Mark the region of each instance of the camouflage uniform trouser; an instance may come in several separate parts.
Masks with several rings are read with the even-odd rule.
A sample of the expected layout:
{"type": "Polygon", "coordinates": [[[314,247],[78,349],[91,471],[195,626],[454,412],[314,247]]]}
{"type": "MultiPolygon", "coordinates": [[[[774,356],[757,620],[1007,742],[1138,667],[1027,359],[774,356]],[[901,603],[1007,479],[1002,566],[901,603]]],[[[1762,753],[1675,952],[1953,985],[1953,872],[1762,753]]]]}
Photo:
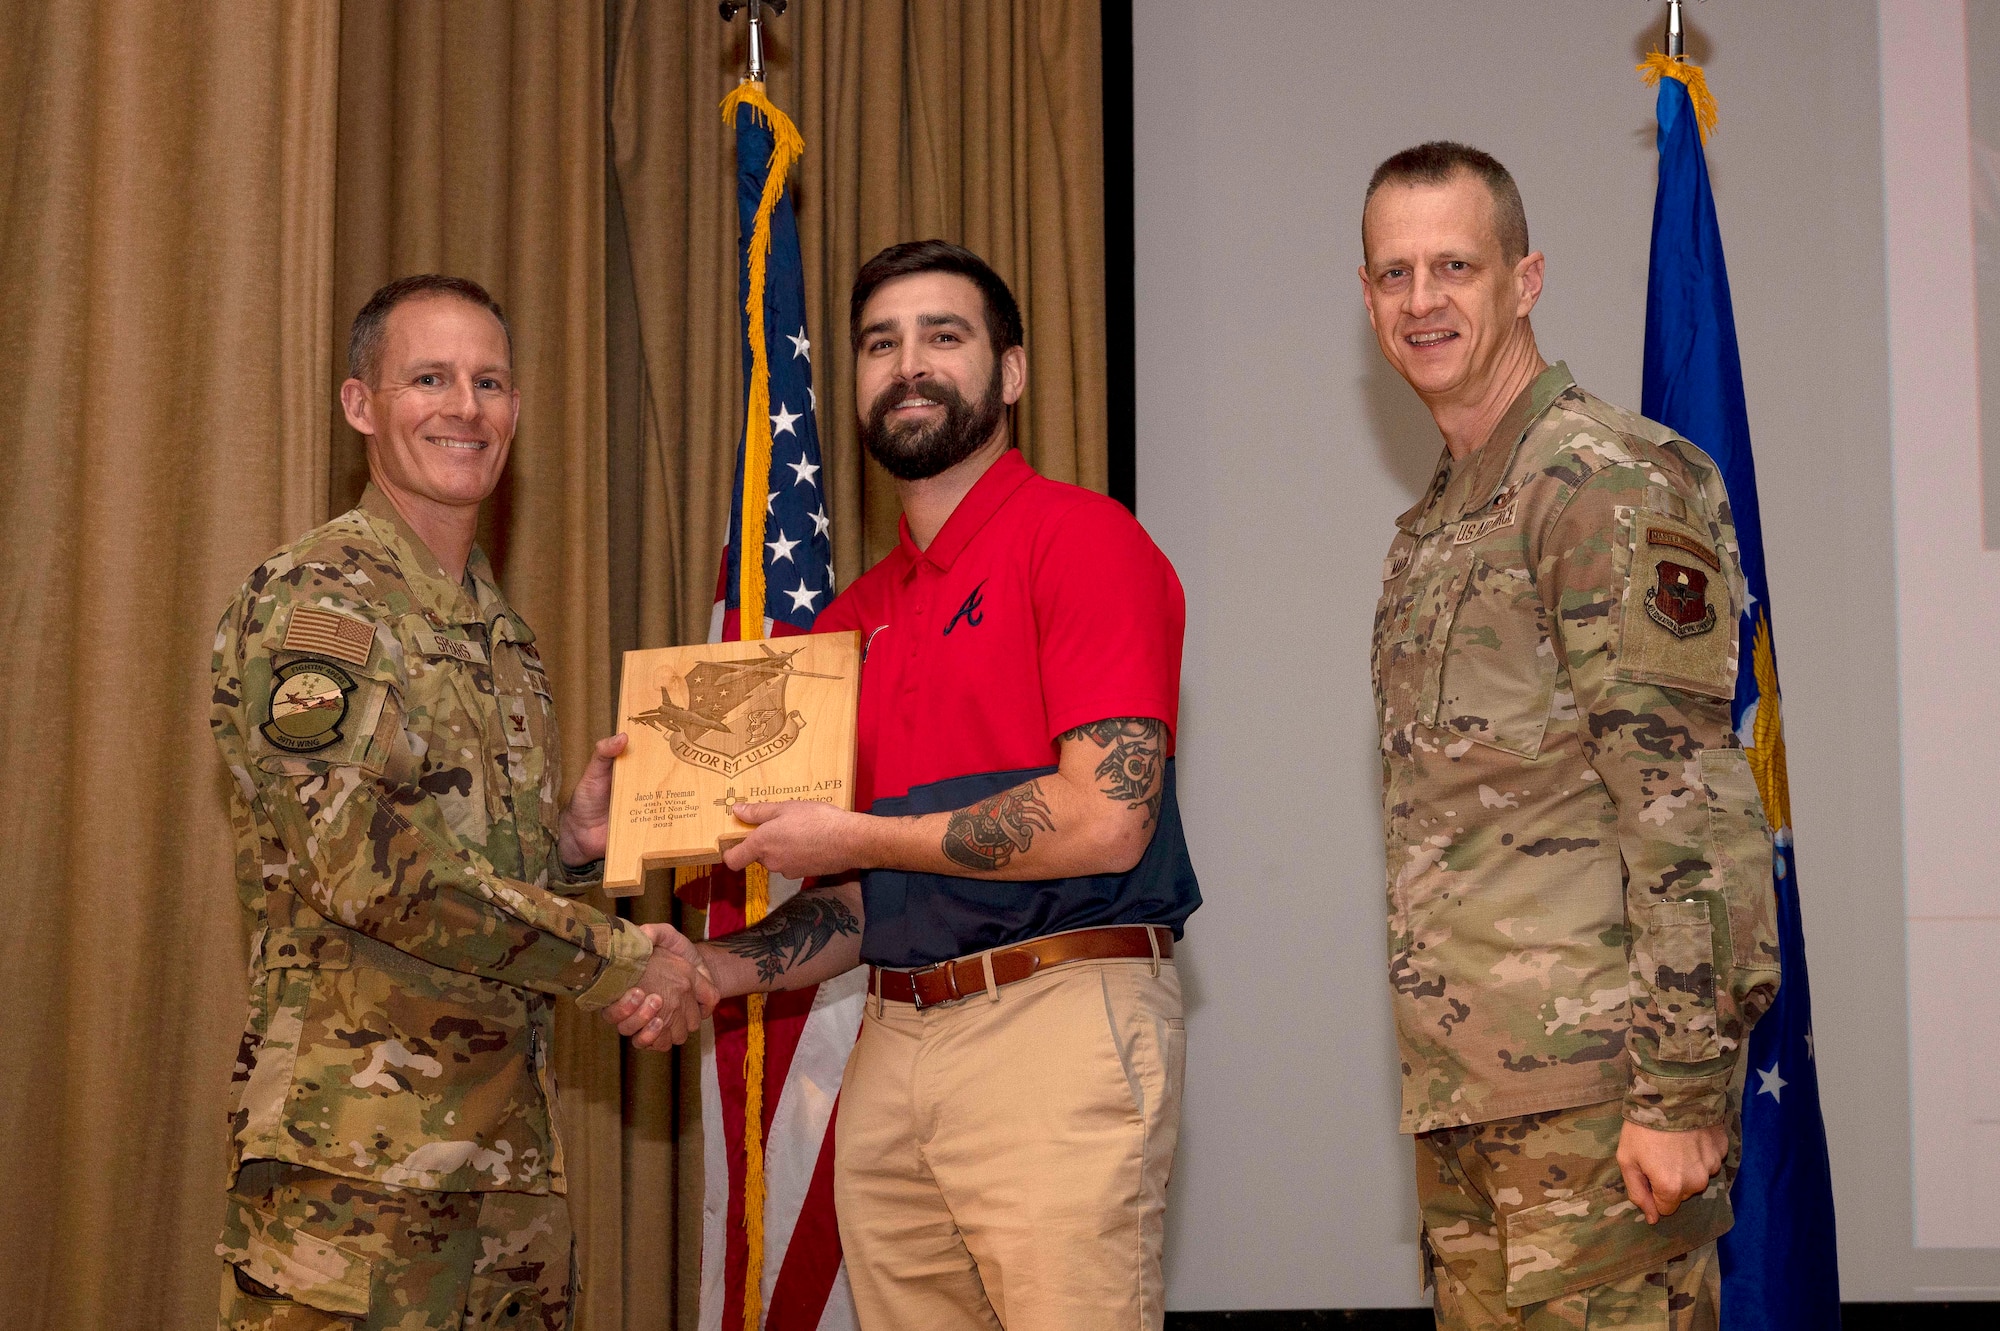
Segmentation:
{"type": "Polygon", "coordinates": [[[430,1192],[337,1177],[273,1161],[246,1162],[231,1190],[219,1254],[222,1258],[221,1331],[517,1331],[564,1331],[569,1326],[574,1276],[572,1236],[563,1196],[548,1195],[430,1192]]]}
{"type": "Polygon", "coordinates": [[[1615,1153],[1623,1122],[1620,1101],[1433,1131],[1416,1137],[1415,1154],[1426,1279],[1435,1286],[1436,1322],[1445,1331],[1573,1331],[1609,1327],[1672,1331],[1713,1331],[1717,1327],[1720,1275],[1714,1242],[1732,1223],[1727,1190],[1734,1170],[1726,1169],[1703,1192],[1651,1227],[1626,1195],[1615,1153]]]}

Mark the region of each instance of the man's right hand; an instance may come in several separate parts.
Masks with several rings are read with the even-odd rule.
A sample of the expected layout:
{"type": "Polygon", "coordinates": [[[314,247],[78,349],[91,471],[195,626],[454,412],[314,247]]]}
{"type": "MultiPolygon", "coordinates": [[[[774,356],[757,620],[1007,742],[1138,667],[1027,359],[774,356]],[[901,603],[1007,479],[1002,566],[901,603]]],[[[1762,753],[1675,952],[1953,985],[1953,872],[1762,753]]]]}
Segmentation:
{"type": "Polygon", "coordinates": [[[696,1032],[721,996],[693,944],[668,924],[640,925],[653,944],[652,954],[637,986],[602,1011],[602,1016],[624,1035],[630,1036],[657,1018],[662,1024],[657,1037],[638,1045],[653,1049],[679,1045],[696,1032]]]}

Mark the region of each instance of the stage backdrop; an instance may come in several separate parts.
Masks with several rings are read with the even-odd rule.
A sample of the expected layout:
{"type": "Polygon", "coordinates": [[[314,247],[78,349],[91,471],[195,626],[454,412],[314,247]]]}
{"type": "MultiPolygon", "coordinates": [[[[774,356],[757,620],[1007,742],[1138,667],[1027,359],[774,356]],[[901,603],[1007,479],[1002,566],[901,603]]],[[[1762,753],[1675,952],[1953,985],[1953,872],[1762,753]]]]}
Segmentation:
{"type": "MultiPolygon", "coordinates": [[[[1190,923],[1188,1100],[1167,1247],[1171,1308],[1335,1307],[1418,1303],[1409,1142],[1396,1136],[1396,1073],[1383,964],[1383,877],[1367,641],[1392,522],[1427,480],[1440,443],[1425,411],[1375,351],[1356,277],[1362,192],[1378,160],[1428,137],[1461,138],[1494,152],[1516,172],[1549,279],[1535,318],[1542,348],[1602,396],[1637,407],[1655,166],[1653,96],[1631,70],[1662,28],[1662,6],[1580,0],[1249,8],[1186,0],[1136,0],[1138,513],[1180,567],[1191,611],[1182,740],[1183,809],[1207,904],[1190,923]]],[[[1847,1299],[2000,1297],[2000,1261],[1976,1179],[1992,1177],[1991,1127],[1967,1123],[2000,1055],[1965,986],[1990,970],[1993,878],[1980,834],[1993,812],[1965,787],[1912,822],[1909,910],[1942,917],[1905,930],[1905,791],[1944,796],[1956,770],[1991,780],[1981,747],[1962,732],[1993,659],[1960,650],[1992,629],[1951,569],[1980,558],[1972,383],[1963,37],[1928,35],[1958,2],[1883,8],[1922,106],[1891,119],[1919,218],[1912,244],[1884,249],[1884,107],[1876,4],[1833,0],[1820,5],[1691,4],[1689,55],[1706,67],[1722,113],[1708,150],[1741,340],[1780,647],[1805,929],[1847,1299]],[[1904,621],[1956,626],[1900,643],[1927,690],[1909,785],[1899,777],[1898,540],[1911,513],[1910,539],[1928,554],[1904,621]],[[1899,377],[1893,503],[1886,258],[1895,252],[1911,277],[1909,391],[1899,377]],[[1916,1156],[1938,1204],[1913,1213],[1912,1012],[1927,1033],[1916,1156]],[[1958,123],[1955,148],[1933,130],[1931,112],[1958,123]],[[1925,480],[1905,510],[1905,478],[1925,480]]]]}
{"type": "MultiPolygon", "coordinates": [[[[611,719],[615,649],[704,637],[736,437],[733,161],[716,106],[740,72],[743,28],[680,0],[301,3],[0,0],[0,525],[0,843],[14,879],[0,897],[0,1156],[8,1170],[0,1223],[0,1307],[31,1331],[204,1327],[215,1315],[227,1073],[244,1010],[244,970],[219,763],[206,730],[211,639],[222,605],[256,562],[358,494],[361,451],[333,407],[350,315],[381,281],[439,267],[485,282],[511,312],[524,410],[510,470],[481,537],[552,664],[571,774],[611,719]]],[[[1095,9],[1052,0],[979,0],[928,23],[897,0],[805,0],[772,25],[772,85],[809,136],[798,198],[809,263],[840,574],[847,580],[894,535],[893,497],[855,449],[845,330],[846,288],[860,257],[895,238],[938,234],[979,246],[1022,292],[1036,339],[1024,418],[1038,466],[1098,486],[1105,477],[1099,48],[1095,9]]],[[[581,1331],[664,1329],[692,1310],[701,1148],[670,1059],[630,1060],[596,1021],[566,1020],[556,1056],[585,1282],[581,1331]]],[[[655,919],[671,908],[649,897],[634,912],[655,919]]]]}

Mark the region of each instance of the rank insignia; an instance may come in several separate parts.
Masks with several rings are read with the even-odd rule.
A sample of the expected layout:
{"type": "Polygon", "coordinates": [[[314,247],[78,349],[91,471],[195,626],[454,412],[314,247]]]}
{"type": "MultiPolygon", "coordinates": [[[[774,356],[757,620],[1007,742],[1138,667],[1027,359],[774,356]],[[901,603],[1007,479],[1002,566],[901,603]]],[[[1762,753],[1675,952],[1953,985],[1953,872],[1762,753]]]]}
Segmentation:
{"type": "Polygon", "coordinates": [[[279,748],[298,753],[314,752],[330,747],[341,739],[340,725],[348,710],[348,697],[356,687],[354,680],[338,667],[324,660],[304,659],[288,663],[275,671],[268,720],[258,727],[266,739],[279,748]]]}
{"type": "Polygon", "coordinates": [[[1716,624],[1716,612],[1707,600],[1708,574],[1669,560],[1660,560],[1656,566],[1656,586],[1645,593],[1647,612],[1655,622],[1679,638],[1693,637],[1710,631],[1716,624]]]}

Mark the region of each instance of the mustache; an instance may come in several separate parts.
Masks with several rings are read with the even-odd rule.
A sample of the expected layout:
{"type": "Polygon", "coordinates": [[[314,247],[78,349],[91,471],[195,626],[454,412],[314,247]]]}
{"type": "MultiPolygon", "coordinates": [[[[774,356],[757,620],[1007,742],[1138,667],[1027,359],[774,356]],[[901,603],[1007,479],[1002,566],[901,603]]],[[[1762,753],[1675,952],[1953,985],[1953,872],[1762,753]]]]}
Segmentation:
{"type": "Polygon", "coordinates": [[[900,377],[891,381],[872,402],[861,430],[861,441],[868,454],[899,480],[917,480],[934,476],[967,457],[989,438],[1003,419],[1006,408],[1001,398],[999,366],[996,360],[987,392],[977,401],[968,400],[953,383],[942,379],[926,379],[918,383],[900,377]],[[896,404],[917,396],[942,407],[942,418],[925,422],[909,421],[891,423],[889,417],[896,404]]]}

